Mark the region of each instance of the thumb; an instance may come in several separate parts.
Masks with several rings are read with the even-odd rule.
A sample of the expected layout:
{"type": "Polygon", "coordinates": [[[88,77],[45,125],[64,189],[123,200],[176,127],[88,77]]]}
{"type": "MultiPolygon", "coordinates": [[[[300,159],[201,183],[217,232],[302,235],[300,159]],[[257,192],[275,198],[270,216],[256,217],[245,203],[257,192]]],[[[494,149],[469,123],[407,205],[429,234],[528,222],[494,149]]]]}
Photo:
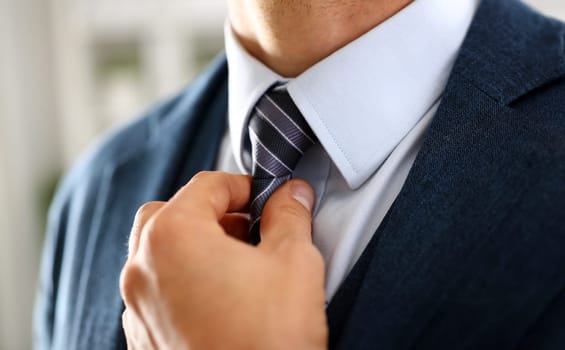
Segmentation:
{"type": "Polygon", "coordinates": [[[261,243],[269,245],[277,245],[286,240],[298,240],[311,243],[312,219],[311,212],[314,205],[315,197],[313,190],[307,182],[295,179],[289,181],[281,186],[268,200],[262,212],[261,221],[261,243]]]}

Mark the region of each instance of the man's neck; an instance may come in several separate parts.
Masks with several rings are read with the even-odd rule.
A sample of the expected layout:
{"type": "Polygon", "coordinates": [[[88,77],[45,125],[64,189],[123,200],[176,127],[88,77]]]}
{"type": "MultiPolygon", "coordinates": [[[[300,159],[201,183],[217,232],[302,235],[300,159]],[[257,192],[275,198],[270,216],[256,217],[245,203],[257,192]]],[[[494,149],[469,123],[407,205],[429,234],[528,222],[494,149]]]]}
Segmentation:
{"type": "Polygon", "coordinates": [[[277,73],[286,77],[295,77],[322,59],[349,43],[395,14],[413,0],[228,0],[229,18],[235,34],[247,51],[277,73]]]}

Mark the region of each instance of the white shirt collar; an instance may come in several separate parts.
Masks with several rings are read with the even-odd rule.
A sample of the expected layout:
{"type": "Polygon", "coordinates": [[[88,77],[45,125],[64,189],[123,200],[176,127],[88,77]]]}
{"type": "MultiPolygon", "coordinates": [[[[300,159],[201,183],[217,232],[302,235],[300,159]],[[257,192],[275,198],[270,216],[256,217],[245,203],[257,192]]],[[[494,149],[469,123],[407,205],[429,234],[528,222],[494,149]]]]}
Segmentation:
{"type": "MultiPolygon", "coordinates": [[[[287,87],[291,96],[320,141],[322,145],[351,188],[355,189],[362,185],[380,166],[399,142],[440,97],[478,4],[480,0],[418,0],[409,5],[397,14],[349,44],[319,62],[294,79],[289,80],[287,87]]],[[[226,22],[225,33],[225,42],[229,71],[229,91],[228,95],[230,136],[235,158],[239,167],[244,170],[242,156],[248,116],[257,101],[266,90],[275,83],[287,80],[274,72],[249,54],[238,42],[232,32],[230,25],[226,22]]]]}

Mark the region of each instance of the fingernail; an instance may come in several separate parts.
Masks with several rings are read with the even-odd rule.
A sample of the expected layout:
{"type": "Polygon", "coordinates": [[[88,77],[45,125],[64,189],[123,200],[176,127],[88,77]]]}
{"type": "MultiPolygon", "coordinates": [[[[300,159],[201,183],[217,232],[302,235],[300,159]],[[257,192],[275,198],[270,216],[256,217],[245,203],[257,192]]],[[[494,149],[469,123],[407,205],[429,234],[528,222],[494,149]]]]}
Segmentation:
{"type": "Polygon", "coordinates": [[[306,184],[302,182],[293,182],[291,190],[291,193],[294,199],[301,203],[310,213],[313,207],[314,201],[314,194],[311,188],[306,184]]]}

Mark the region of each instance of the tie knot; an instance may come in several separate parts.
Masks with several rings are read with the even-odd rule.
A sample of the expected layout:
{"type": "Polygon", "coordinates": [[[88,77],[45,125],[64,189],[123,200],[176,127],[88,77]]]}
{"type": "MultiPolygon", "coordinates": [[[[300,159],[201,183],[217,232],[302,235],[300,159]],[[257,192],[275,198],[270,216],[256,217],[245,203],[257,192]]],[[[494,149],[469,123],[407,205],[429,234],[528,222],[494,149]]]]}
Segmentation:
{"type": "Polygon", "coordinates": [[[297,163],[307,149],[318,141],[291,98],[286,89],[279,87],[270,90],[262,96],[253,110],[249,123],[249,133],[252,147],[253,171],[254,177],[266,178],[287,176],[292,173],[297,163]]]}

